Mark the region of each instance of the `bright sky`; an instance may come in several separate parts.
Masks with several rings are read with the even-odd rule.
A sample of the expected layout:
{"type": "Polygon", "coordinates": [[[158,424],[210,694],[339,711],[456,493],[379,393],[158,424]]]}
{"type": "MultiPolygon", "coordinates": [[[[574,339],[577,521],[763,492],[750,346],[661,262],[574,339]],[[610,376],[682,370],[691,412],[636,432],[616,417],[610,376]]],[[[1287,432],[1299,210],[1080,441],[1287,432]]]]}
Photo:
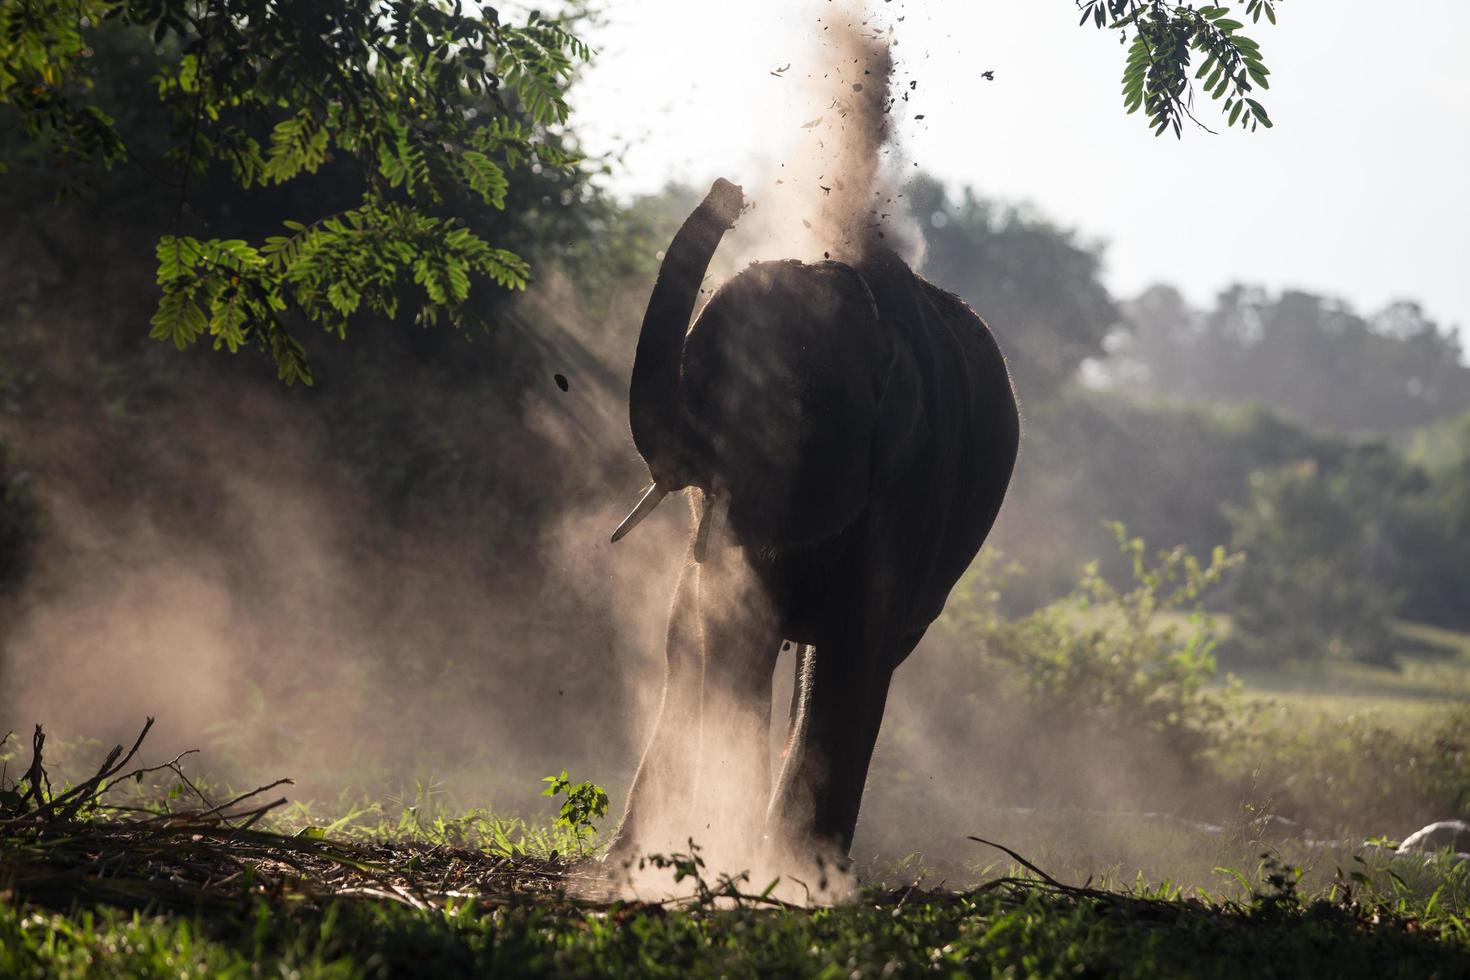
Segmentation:
{"type": "MultiPolygon", "coordinates": [[[[1156,280],[1175,283],[1200,305],[1231,280],[1297,287],[1346,298],[1367,313],[1397,298],[1417,298],[1440,323],[1470,327],[1470,69],[1463,47],[1470,34],[1470,4],[1459,0],[1278,0],[1279,26],[1247,30],[1261,45],[1273,85],[1262,97],[1276,128],[1255,133],[1186,131],[1183,141],[1152,137],[1140,118],[1123,114],[1119,92],[1123,54],[1112,34],[1078,27],[1074,0],[868,0],[877,25],[894,25],[901,84],[918,81],[896,122],[903,153],[951,185],[971,185],[984,195],[1031,203],[1054,221],[1106,244],[1106,281],[1122,297],[1156,280]]],[[[598,56],[574,96],[575,126],[592,152],[627,149],[611,183],[621,196],[654,190],[673,179],[702,185],[717,174],[750,182],[786,146],[803,121],[798,76],[811,57],[815,19],[833,10],[825,0],[617,0],[591,41],[598,56]],[[790,63],[784,78],[769,73],[790,63]]],[[[1213,107],[1203,106],[1201,120],[1219,130],[1213,107]]]]}

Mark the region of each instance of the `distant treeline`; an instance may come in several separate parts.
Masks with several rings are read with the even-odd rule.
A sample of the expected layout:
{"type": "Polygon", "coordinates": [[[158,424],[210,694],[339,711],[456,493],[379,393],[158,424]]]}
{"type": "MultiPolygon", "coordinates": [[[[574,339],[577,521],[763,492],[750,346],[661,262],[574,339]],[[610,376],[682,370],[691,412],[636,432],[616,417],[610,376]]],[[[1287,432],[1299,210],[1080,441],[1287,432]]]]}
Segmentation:
{"type": "Polygon", "coordinates": [[[1278,408],[1315,425],[1346,432],[1397,433],[1470,410],[1470,373],[1456,332],[1443,329],[1417,303],[1401,300],[1370,316],[1362,316],[1340,301],[1295,290],[1274,296],[1258,288],[1234,286],[1221,293],[1210,311],[1191,310],[1175,289],[1156,285],[1127,305],[1117,348],[1108,359],[1116,382],[1140,393],[1195,401],[1256,402],[1278,408]]]}

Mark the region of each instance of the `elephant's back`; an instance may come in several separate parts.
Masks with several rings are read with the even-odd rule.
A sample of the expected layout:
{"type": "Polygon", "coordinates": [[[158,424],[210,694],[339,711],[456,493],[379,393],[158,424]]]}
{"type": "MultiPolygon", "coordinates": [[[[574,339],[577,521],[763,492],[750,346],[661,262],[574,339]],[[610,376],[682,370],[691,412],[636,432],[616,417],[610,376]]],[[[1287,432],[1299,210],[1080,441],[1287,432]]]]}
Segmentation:
{"type": "Polygon", "coordinates": [[[880,390],[875,365],[881,365],[888,346],[871,295],[856,272],[841,263],[780,261],[753,264],[719,288],[699,315],[685,342],[681,386],[684,406],[695,430],[706,433],[731,500],[731,524],[749,540],[794,549],[830,537],[858,518],[865,505],[870,472],[871,424],[880,390]]]}
{"type": "Polygon", "coordinates": [[[902,551],[915,563],[909,573],[922,584],[916,594],[915,627],[925,626],[939,615],[952,587],[968,567],[992,527],[1004,499],[1019,448],[1020,430],[1019,412],[1006,360],[988,325],[963,300],[925,280],[895,256],[879,257],[861,267],[875,295],[881,323],[909,347],[918,370],[927,425],[924,443],[908,479],[896,492],[904,498],[897,506],[920,515],[918,525],[903,529],[909,546],[902,551]]]}

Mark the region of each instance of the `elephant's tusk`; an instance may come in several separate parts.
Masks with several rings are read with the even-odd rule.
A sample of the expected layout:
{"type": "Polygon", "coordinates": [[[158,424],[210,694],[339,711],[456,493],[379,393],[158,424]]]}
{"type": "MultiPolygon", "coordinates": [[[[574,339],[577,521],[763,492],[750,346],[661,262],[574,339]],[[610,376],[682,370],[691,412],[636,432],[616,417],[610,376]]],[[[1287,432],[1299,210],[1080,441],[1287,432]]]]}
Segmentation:
{"type": "Polygon", "coordinates": [[[615,543],[620,540],[649,515],[669,491],[655,482],[646,488],[641,498],[630,513],[620,524],[611,536],[611,541],[615,543]]]}
{"type": "Polygon", "coordinates": [[[728,495],[712,496],[706,495],[703,509],[693,548],[693,556],[696,562],[704,563],[711,554],[711,544],[713,544],[713,554],[718,554],[723,545],[723,528],[728,515],[730,503],[728,495]]]}

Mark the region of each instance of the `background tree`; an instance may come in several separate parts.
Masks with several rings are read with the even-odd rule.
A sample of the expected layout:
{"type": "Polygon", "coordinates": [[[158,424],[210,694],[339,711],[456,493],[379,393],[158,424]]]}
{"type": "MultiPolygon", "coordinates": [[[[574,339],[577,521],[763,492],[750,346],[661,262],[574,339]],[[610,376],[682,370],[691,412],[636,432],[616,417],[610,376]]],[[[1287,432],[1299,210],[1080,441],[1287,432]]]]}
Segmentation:
{"type": "Polygon", "coordinates": [[[1291,289],[1275,296],[1264,290],[1236,285],[1220,293],[1212,310],[1191,310],[1175,290],[1155,286],[1124,307],[1123,327],[1114,339],[1116,381],[1134,391],[1197,402],[1258,402],[1293,414],[1310,423],[1344,432],[1400,433],[1470,409],[1470,377],[1456,331],[1443,328],[1413,302],[1397,302],[1374,316],[1363,317],[1342,301],[1291,289]]]}
{"type": "Polygon", "coordinates": [[[1324,657],[1391,664],[1393,649],[1391,621],[1403,599],[1383,572],[1389,547],[1383,514],[1366,512],[1352,499],[1354,487],[1340,474],[1325,474],[1313,459],[1253,474],[1247,504],[1226,508],[1235,528],[1231,544],[1248,555],[1247,564],[1236,580],[1231,606],[1234,625],[1230,647],[1238,660],[1259,662],[1283,659],[1311,660],[1324,657]]]}
{"type": "Polygon", "coordinates": [[[1074,234],[1061,229],[1032,212],[982,199],[967,187],[956,201],[941,184],[928,176],[913,180],[906,194],[923,230],[925,246],[924,274],[935,283],[962,296],[985,317],[1003,342],[1022,402],[1046,398],[1071,379],[1084,360],[1104,354],[1103,341],[1117,321],[1118,312],[1101,280],[1101,251],[1078,242],[1074,234]]]}

